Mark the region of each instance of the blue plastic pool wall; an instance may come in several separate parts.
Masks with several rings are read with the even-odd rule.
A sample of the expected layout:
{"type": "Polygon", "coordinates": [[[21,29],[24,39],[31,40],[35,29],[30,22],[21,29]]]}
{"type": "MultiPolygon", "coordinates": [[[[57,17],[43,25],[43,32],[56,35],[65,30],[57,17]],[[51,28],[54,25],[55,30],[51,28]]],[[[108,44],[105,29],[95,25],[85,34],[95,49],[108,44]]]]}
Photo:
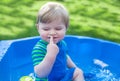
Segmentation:
{"type": "MultiPolygon", "coordinates": [[[[68,46],[69,52],[68,52],[71,57],[76,64],[81,68],[82,68],[84,72],[89,72],[89,70],[87,70],[87,67],[91,66],[93,63],[93,59],[99,59],[103,61],[109,65],[110,67],[109,69],[114,72],[120,75],[120,68],[119,70],[120,64],[120,45],[115,43],[103,40],[93,38],[77,36],[66,36],[64,40],[66,41],[68,46]]],[[[31,38],[26,38],[15,40],[14,41],[11,45],[10,47],[3,58],[0,63],[0,81],[19,81],[19,78],[23,76],[29,75],[29,74],[34,72],[33,69],[32,61],[31,56],[31,51],[33,47],[40,38],[38,37],[29,37],[31,38]]]]}
{"type": "Polygon", "coordinates": [[[31,53],[32,49],[35,44],[40,38],[36,37],[38,38],[28,38],[16,40],[12,43],[10,47],[3,58],[0,63],[0,81],[20,81],[18,80],[21,76],[25,76],[31,74],[29,73],[33,73],[33,67],[31,57],[31,53]]]}

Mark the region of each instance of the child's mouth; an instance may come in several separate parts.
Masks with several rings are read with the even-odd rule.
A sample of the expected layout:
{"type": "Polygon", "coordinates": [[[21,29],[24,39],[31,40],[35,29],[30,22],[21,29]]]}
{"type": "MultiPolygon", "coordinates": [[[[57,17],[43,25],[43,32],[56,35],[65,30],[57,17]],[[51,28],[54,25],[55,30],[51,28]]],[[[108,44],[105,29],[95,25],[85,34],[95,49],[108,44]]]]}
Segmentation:
{"type": "MultiPolygon", "coordinates": [[[[57,41],[58,37],[53,37],[53,40],[54,42],[57,41]]],[[[48,37],[49,42],[50,41],[50,37],[48,37]]]]}

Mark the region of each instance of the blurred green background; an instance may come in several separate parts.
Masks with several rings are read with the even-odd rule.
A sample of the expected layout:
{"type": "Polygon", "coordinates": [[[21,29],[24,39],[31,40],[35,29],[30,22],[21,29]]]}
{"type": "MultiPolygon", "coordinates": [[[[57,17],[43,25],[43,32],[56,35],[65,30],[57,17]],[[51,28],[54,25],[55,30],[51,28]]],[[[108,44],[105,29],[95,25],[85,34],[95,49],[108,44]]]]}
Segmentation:
{"type": "MultiPolygon", "coordinates": [[[[58,2],[62,3],[68,10],[70,14],[70,26],[67,32],[67,34],[78,35],[82,36],[86,36],[103,39],[115,42],[120,43],[120,0],[55,0],[58,2]]],[[[16,39],[21,38],[34,36],[38,36],[39,35],[35,26],[36,18],[39,8],[45,3],[49,1],[43,0],[45,1],[39,0],[0,0],[0,40],[16,39]]],[[[53,0],[49,0],[51,1],[53,0]]]]}

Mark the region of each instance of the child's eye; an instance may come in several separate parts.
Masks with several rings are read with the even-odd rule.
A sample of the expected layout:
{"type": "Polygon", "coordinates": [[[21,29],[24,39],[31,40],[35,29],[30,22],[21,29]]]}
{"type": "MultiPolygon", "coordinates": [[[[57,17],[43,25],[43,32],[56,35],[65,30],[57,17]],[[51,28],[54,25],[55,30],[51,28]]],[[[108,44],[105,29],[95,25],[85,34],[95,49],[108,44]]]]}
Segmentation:
{"type": "Polygon", "coordinates": [[[43,30],[48,31],[49,29],[48,28],[44,28],[43,30]]]}
{"type": "Polygon", "coordinates": [[[63,28],[56,28],[56,30],[61,30],[63,28]]]}
{"type": "Polygon", "coordinates": [[[48,29],[43,29],[46,31],[48,31],[48,29]]]}

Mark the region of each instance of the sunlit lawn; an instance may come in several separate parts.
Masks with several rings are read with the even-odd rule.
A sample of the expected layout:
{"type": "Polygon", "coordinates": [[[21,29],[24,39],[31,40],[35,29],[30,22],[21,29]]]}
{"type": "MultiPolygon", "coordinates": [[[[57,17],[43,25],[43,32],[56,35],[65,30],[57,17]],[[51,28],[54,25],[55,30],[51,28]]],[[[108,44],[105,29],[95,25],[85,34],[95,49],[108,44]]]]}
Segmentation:
{"type": "MultiPolygon", "coordinates": [[[[67,34],[77,35],[84,36],[88,36],[92,37],[99,38],[116,42],[120,43],[120,9],[119,0],[79,0],[63,0],[59,2],[63,4],[68,10],[70,14],[70,25],[67,34]]],[[[43,4],[48,1],[34,0],[7,0],[1,0],[0,3],[0,40],[14,39],[28,37],[35,36],[39,35],[35,26],[36,19],[37,13],[42,4],[43,4]]]]}

